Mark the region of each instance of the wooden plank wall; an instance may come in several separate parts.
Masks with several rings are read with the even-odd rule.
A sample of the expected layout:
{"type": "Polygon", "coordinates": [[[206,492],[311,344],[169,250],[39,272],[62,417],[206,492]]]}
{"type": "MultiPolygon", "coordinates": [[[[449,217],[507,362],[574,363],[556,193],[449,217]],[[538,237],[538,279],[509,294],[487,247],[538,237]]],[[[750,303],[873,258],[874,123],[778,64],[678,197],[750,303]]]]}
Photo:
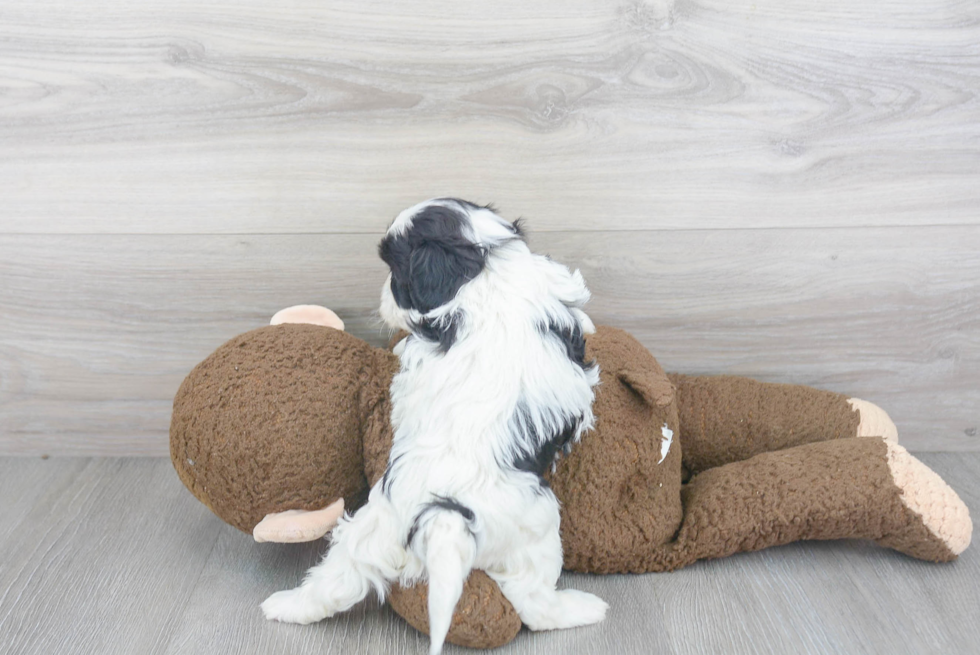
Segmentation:
{"type": "Polygon", "coordinates": [[[428,197],[447,194],[495,204],[509,217],[526,217],[533,247],[583,270],[594,294],[595,321],[629,328],[673,371],[740,374],[837,390],[878,402],[893,414],[905,444],[916,450],[980,450],[980,6],[973,2],[890,0],[870,4],[787,0],[660,2],[294,2],[154,0],[81,4],[57,0],[6,0],[0,10],[0,454],[165,454],[171,397],[185,373],[225,339],[265,323],[281,307],[308,301],[333,307],[357,335],[382,344],[374,312],[385,271],[374,253],[377,240],[397,210],[428,197]]]}

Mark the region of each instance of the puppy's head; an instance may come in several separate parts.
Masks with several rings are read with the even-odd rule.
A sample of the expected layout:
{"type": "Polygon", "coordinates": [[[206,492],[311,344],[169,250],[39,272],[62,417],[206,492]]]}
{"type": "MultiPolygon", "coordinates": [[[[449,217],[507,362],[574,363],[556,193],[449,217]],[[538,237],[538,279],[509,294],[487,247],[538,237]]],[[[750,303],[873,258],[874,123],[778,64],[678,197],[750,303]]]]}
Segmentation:
{"type": "Polygon", "coordinates": [[[454,310],[452,302],[461,288],[483,272],[494,248],[523,236],[518,223],[511,223],[498,216],[489,206],[482,207],[466,201],[448,198],[440,198],[424,202],[403,211],[396,217],[379,246],[379,254],[391,270],[382,290],[381,316],[390,326],[415,332],[422,326],[449,319],[454,310]]]}

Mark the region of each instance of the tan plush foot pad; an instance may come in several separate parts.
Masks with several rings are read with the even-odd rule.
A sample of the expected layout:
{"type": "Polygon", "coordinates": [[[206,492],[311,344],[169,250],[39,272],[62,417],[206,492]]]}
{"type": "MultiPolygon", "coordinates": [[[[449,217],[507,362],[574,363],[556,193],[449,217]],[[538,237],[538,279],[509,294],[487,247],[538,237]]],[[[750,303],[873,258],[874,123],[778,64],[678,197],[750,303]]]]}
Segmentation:
{"type": "Polygon", "coordinates": [[[893,443],[886,443],[888,464],[896,485],[902,492],[901,499],[905,506],[921,517],[923,523],[933,535],[942,541],[954,555],[959,555],[970,545],[972,534],[972,524],[967,507],[958,496],[937,474],[907,452],[904,447],[893,443]]]}
{"type": "Polygon", "coordinates": [[[846,401],[861,417],[856,436],[861,437],[879,437],[891,443],[898,444],[898,433],[897,428],[886,412],[875,404],[856,398],[850,398],[846,401]]]}
{"type": "Polygon", "coordinates": [[[271,318],[270,325],[277,325],[287,323],[314,324],[333,328],[344,332],[345,324],[333,311],[323,307],[314,305],[296,305],[279,311],[271,318]]]}
{"type": "Polygon", "coordinates": [[[256,542],[297,543],[313,541],[326,535],[337,523],[344,510],[344,502],[342,498],[327,507],[320,510],[309,511],[305,510],[290,510],[266,515],[253,529],[253,537],[256,542]]]}

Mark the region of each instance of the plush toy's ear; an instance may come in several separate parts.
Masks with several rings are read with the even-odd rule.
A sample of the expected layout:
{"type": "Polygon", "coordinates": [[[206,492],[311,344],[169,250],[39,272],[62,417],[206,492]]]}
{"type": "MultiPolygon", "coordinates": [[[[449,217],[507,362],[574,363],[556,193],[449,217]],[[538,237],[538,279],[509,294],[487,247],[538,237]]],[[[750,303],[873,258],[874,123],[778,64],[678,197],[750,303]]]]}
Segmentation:
{"type": "Polygon", "coordinates": [[[270,325],[291,324],[311,324],[334,328],[340,331],[344,331],[345,326],[343,321],[332,311],[322,306],[310,305],[296,305],[279,311],[271,318],[270,325]]]}
{"type": "Polygon", "coordinates": [[[674,387],[666,377],[651,375],[650,371],[625,369],[618,372],[617,378],[631,388],[650,405],[661,408],[668,406],[674,400],[674,387]]]}

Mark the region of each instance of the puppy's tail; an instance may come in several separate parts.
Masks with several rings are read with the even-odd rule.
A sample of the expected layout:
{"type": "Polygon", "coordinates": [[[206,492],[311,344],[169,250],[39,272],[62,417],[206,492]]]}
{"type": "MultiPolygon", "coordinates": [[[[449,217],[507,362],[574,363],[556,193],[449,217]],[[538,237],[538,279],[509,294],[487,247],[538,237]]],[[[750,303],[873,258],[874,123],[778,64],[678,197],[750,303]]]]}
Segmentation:
{"type": "Polygon", "coordinates": [[[423,541],[424,559],[428,574],[428,603],[430,638],[430,655],[438,655],[441,651],[450,626],[455,607],[461,595],[464,583],[472,568],[475,557],[476,544],[468,523],[472,521],[472,513],[467,514],[452,510],[442,510],[434,513],[431,519],[425,527],[423,541]]]}

